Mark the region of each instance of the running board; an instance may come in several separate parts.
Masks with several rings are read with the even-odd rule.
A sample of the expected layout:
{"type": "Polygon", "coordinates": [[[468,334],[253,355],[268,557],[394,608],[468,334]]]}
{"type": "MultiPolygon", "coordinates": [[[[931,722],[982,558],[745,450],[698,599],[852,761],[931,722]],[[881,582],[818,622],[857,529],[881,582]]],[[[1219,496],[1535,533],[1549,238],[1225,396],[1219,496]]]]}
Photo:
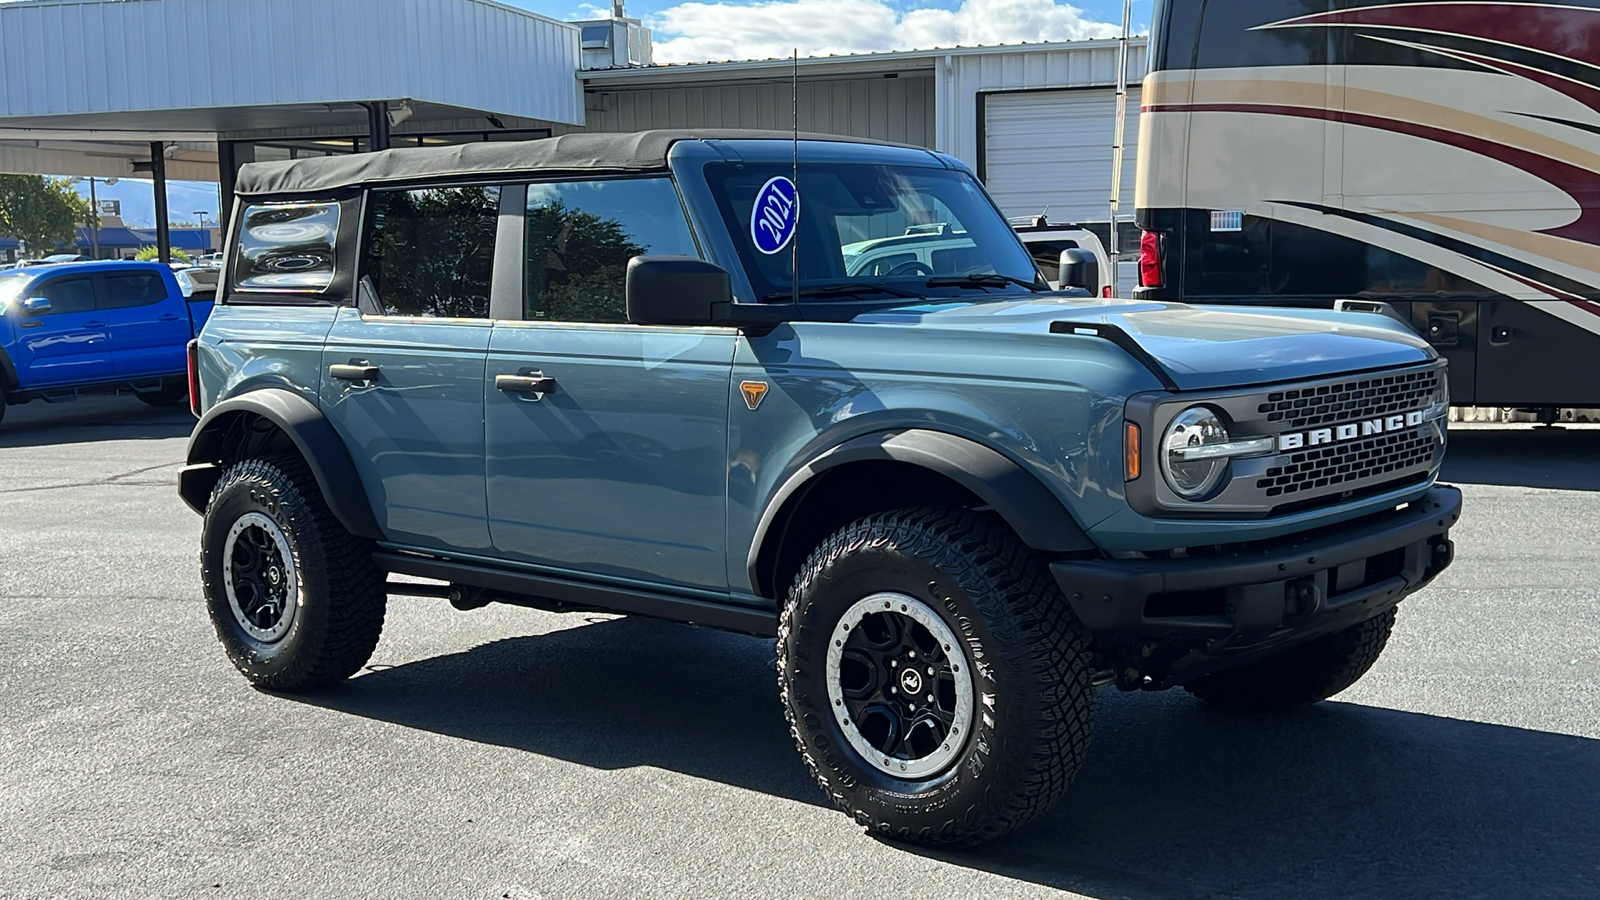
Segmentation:
{"type": "Polygon", "coordinates": [[[524,598],[533,606],[541,605],[538,600],[557,607],[574,607],[587,610],[639,615],[764,637],[777,635],[777,615],[775,611],[721,604],[634,589],[580,582],[542,575],[402,553],[380,552],[373,555],[378,567],[392,573],[432,579],[509,595],[511,603],[524,598]]]}

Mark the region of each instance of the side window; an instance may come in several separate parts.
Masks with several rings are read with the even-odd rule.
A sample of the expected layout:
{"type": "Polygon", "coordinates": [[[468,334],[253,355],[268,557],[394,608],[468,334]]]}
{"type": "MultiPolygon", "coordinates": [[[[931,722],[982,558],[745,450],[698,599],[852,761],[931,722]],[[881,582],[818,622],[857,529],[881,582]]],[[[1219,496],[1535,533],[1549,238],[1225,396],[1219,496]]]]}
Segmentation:
{"type": "Polygon", "coordinates": [[[1060,254],[1066,250],[1080,248],[1079,242],[1069,239],[1058,239],[1046,241],[1025,242],[1024,245],[1045,278],[1050,281],[1058,281],[1060,277],[1060,254]]]}
{"type": "Polygon", "coordinates": [[[625,322],[624,280],[628,260],[641,254],[699,256],[675,187],[669,178],[652,178],[529,184],[525,227],[526,259],[524,294],[524,319],[570,322],[625,322]]]}
{"type": "Polygon", "coordinates": [[[339,220],[339,205],[335,203],[257,205],[246,208],[241,226],[234,277],[236,289],[248,291],[322,291],[328,287],[334,276],[334,249],[339,220]]]}
{"type": "Polygon", "coordinates": [[[168,296],[166,285],[159,274],[147,273],[114,273],[105,275],[103,284],[104,292],[101,308],[116,309],[137,307],[158,304],[168,296]]]}
{"type": "Polygon", "coordinates": [[[92,280],[86,277],[54,279],[35,287],[30,295],[47,298],[51,305],[48,315],[53,315],[90,312],[95,311],[95,298],[92,280]]]}
{"type": "Polygon", "coordinates": [[[361,292],[370,291],[376,308],[388,315],[423,317],[480,318],[488,317],[500,192],[496,186],[469,186],[371,192],[361,268],[361,292]]]}

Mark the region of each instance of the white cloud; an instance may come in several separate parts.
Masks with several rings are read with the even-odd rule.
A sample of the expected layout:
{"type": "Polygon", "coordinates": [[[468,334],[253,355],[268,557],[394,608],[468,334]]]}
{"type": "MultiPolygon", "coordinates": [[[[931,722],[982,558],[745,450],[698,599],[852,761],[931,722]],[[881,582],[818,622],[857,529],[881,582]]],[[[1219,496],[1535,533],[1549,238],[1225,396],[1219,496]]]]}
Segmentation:
{"type": "Polygon", "coordinates": [[[656,63],[788,57],[797,46],[802,56],[1115,37],[1120,27],[1087,19],[1077,8],[1047,0],[964,0],[957,9],[922,8],[901,12],[885,0],[776,0],[745,5],[727,2],[687,2],[664,9],[646,19],[653,31],[656,63]]]}

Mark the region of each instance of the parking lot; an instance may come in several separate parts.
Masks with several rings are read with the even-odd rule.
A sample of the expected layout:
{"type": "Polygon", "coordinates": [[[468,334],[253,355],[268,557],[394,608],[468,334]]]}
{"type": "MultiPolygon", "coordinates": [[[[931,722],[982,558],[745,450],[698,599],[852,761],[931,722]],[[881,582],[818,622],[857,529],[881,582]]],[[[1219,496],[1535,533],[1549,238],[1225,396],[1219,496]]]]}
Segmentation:
{"type": "Polygon", "coordinates": [[[204,616],[196,570],[198,520],[175,495],[190,419],[185,411],[152,411],[130,398],[91,398],[71,404],[11,408],[0,435],[0,897],[992,897],[1076,894],[1092,897],[1600,897],[1600,430],[1457,429],[1445,475],[1468,494],[1455,567],[1404,606],[1388,651],[1368,678],[1332,702],[1282,718],[1218,714],[1181,693],[1100,695],[1097,741],[1072,793],[1034,825],[978,851],[929,853],[878,843],[820,803],[783,726],[767,641],[648,621],[499,608],[457,613],[441,600],[393,598],[384,637],[368,669],[347,685],[309,696],[278,696],[251,689],[226,661],[204,616]]]}

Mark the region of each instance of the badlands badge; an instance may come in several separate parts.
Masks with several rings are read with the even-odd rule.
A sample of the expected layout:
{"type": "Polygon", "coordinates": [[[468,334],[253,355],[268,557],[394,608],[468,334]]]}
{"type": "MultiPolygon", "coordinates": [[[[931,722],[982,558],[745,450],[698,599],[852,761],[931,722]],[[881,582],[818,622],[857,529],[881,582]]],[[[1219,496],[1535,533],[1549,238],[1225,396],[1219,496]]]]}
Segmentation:
{"type": "Polygon", "coordinates": [[[768,390],[768,383],[759,381],[743,381],[740,386],[742,394],[749,409],[753,411],[758,409],[768,390]]]}

